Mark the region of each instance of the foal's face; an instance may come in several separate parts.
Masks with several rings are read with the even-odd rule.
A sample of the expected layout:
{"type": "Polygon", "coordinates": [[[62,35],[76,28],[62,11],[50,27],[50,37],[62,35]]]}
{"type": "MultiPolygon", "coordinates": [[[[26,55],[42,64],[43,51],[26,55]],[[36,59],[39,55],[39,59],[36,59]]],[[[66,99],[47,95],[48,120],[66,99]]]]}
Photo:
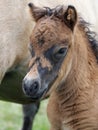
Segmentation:
{"type": "Polygon", "coordinates": [[[55,86],[56,87],[62,82],[64,75],[66,75],[68,68],[70,60],[70,56],[72,47],[73,39],[72,30],[67,26],[65,24],[60,18],[46,16],[40,19],[39,19],[32,33],[31,38],[30,47],[29,47],[32,57],[32,58],[29,65],[29,71],[25,77],[23,81],[23,86],[24,92],[29,96],[33,98],[31,99],[35,99],[37,100],[45,96],[45,95],[50,88],[55,86]],[[64,70],[64,74],[63,72],[64,70]]]}

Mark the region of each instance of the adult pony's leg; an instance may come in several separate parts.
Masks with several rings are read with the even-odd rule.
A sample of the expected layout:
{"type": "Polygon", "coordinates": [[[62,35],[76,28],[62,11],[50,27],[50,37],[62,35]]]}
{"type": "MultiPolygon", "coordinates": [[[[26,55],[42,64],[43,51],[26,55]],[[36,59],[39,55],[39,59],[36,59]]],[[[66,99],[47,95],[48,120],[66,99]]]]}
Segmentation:
{"type": "Polygon", "coordinates": [[[34,119],[35,116],[38,111],[40,104],[40,102],[35,102],[35,103],[24,105],[23,105],[22,109],[23,107],[23,115],[24,113],[23,123],[22,130],[32,130],[32,127],[34,119]]]}
{"type": "Polygon", "coordinates": [[[23,105],[23,111],[24,115],[23,122],[22,130],[31,130],[33,122],[35,115],[37,112],[39,108],[39,104],[41,103],[37,102],[32,102],[32,99],[27,97],[27,96],[24,95],[22,88],[22,81],[24,77],[25,76],[23,76],[17,71],[12,71],[8,73],[7,73],[4,78],[1,84],[0,85],[0,100],[2,100],[16,103],[23,104],[29,104],[27,105],[23,105]]]}

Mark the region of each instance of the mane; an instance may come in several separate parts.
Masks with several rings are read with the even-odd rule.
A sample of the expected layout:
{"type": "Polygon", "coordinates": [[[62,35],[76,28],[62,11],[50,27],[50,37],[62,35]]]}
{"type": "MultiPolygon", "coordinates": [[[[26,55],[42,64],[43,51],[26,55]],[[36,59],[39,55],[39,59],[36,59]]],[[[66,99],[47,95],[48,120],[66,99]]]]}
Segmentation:
{"type": "Polygon", "coordinates": [[[96,33],[97,32],[91,31],[90,26],[92,25],[84,20],[84,19],[80,17],[79,19],[80,21],[79,20],[79,25],[82,27],[85,32],[90,44],[95,56],[97,60],[98,63],[98,42],[97,37],[98,37],[96,33]]]}

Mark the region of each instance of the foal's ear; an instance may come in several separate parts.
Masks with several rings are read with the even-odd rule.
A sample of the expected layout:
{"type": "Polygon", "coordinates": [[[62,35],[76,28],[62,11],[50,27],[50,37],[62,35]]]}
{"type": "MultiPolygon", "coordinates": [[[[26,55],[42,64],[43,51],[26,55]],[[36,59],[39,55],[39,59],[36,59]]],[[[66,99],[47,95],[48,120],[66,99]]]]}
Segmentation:
{"type": "Polygon", "coordinates": [[[45,16],[46,12],[45,8],[41,8],[37,7],[32,3],[30,3],[27,5],[31,8],[30,9],[31,14],[36,22],[42,17],[45,16]]]}
{"type": "Polygon", "coordinates": [[[72,6],[71,5],[67,7],[67,9],[64,14],[64,21],[67,25],[70,29],[71,27],[72,32],[77,21],[77,14],[76,9],[72,6]]]}

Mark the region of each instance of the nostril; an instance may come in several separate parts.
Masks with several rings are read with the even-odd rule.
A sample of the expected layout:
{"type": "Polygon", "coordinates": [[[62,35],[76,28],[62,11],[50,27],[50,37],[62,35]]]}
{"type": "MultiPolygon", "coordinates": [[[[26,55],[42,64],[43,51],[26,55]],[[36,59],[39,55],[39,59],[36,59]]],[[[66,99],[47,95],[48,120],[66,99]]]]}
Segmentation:
{"type": "Polygon", "coordinates": [[[33,83],[30,87],[29,90],[30,94],[34,94],[38,91],[39,87],[39,83],[36,81],[34,82],[33,83]]]}
{"type": "Polygon", "coordinates": [[[23,81],[23,85],[22,83],[23,87],[23,90],[26,95],[31,96],[35,95],[39,90],[40,85],[39,81],[36,81],[32,80],[34,81],[30,80],[32,81],[28,80],[27,81],[23,81]]]}
{"type": "Polygon", "coordinates": [[[33,88],[31,86],[29,90],[31,94],[32,91],[33,93],[33,88]]]}
{"type": "Polygon", "coordinates": [[[33,84],[33,89],[36,90],[39,88],[39,84],[36,80],[33,84]]]}
{"type": "Polygon", "coordinates": [[[29,90],[30,90],[30,93],[36,93],[38,91],[39,87],[39,83],[36,81],[34,81],[29,90]]]}

